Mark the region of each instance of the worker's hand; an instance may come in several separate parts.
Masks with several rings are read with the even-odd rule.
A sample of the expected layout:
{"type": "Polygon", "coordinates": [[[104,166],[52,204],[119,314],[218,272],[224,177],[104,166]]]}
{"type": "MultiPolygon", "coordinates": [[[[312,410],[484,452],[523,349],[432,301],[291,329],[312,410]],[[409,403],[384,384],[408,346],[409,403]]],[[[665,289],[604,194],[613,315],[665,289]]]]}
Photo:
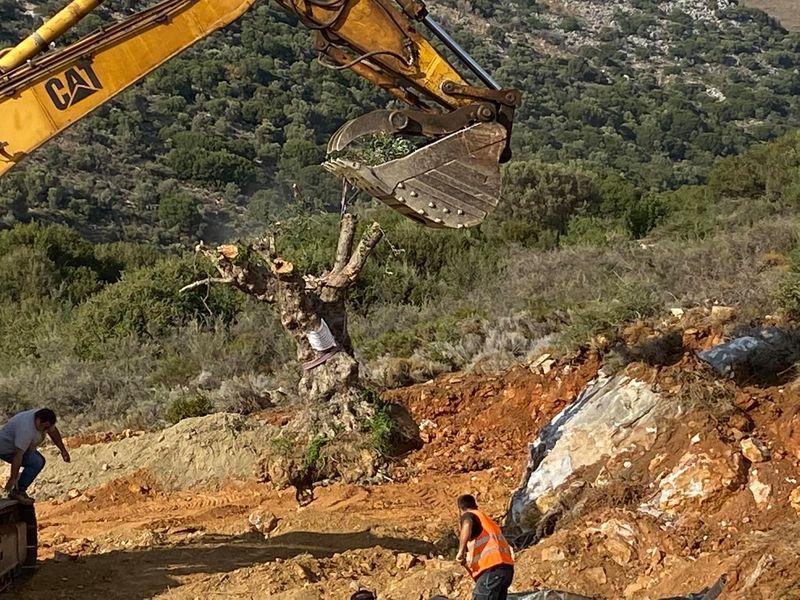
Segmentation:
{"type": "Polygon", "coordinates": [[[68,451],[67,450],[63,450],[62,452],[61,450],[61,455],[64,462],[68,463],[71,462],[71,457],[68,451]]]}
{"type": "Polygon", "coordinates": [[[466,565],[466,557],[465,553],[461,552],[459,552],[456,557],[456,561],[460,564],[462,565],[466,565]]]}

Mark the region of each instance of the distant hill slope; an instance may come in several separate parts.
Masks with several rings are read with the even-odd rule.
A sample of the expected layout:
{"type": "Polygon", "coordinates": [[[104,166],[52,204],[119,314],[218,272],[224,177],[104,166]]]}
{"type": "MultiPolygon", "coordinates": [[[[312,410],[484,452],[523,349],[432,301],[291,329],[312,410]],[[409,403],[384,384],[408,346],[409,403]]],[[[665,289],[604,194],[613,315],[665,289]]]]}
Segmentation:
{"type": "MultiPolygon", "coordinates": [[[[387,95],[355,77],[332,72],[317,63],[312,48],[312,34],[269,3],[260,3],[240,21],[186,53],[40,151],[11,176],[0,180],[0,227],[35,218],[65,222],[94,240],[145,240],[160,243],[226,240],[272,219],[284,219],[287,211],[338,208],[338,184],[320,168],[329,136],[346,120],[387,104],[387,95]],[[295,182],[303,193],[306,205],[297,207],[292,190],[295,182]]],[[[578,161],[594,170],[621,172],[641,189],[668,189],[704,181],[714,161],[800,127],[800,39],[762,12],[729,0],[572,0],[550,1],[430,0],[432,12],[504,85],[519,87],[525,95],[514,129],[515,158],[557,163],[578,161]]],[[[0,46],[11,44],[53,8],[53,2],[0,0],[0,46]]],[[[81,26],[82,31],[118,16],[104,6],[81,26]]],[[[123,13],[148,4],[149,0],[129,1],[123,13]]]]}
{"type": "Polygon", "coordinates": [[[754,8],[760,9],[776,17],[785,27],[796,30],[800,28],[800,4],[795,0],[746,0],[746,4],[754,8]]]}

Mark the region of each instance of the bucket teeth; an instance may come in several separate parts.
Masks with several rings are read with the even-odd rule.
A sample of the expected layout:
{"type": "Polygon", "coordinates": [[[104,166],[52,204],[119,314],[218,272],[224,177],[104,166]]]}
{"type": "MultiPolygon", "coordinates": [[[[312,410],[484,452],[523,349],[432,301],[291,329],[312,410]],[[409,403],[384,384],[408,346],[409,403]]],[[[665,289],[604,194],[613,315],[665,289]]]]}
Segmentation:
{"type": "Polygon", "coordinates": [[[346,179],[351,183],[404,215],[429,227],[462,229],[480,224],[498,205],[501,188],[501,179],[499,167],[500,156],[506,146],[507,130],[499,123],[480,123],[455,132],[411,153],[407,156],[374,166],[365,165],[356,161],[340,158],[329,159],[323,166],[329,171],[346,179]]]}

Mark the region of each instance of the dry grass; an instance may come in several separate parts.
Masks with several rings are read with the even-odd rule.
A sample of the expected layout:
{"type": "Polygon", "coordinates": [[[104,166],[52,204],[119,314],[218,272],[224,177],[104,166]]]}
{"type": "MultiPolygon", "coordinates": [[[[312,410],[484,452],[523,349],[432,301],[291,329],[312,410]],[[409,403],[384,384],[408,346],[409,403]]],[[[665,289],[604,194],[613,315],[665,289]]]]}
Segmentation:
{"type": "Polygon", "coordinates": [[[795,0],[745,0],[744,4],[748,6],[762,10],[778,19],[784,27],[791,29],[800,29],[800,4],[795,0]]]}

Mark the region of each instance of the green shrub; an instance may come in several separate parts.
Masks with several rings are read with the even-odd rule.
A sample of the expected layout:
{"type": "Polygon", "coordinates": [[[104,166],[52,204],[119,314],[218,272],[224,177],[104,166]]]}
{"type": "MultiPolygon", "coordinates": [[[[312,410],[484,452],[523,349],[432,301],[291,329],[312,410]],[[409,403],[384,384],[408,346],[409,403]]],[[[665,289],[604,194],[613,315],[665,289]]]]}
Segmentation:
{"type": "Polygon", "coordinates": [[[326,436],[318,435],[312,439],[303,456],[303,465],[305,470],[313,469],[320,470],[324,469],[324,459],[322,453],[322,451],[326,444],[330,441],[326,436]]]}
{"type": "Polygon", "coordinates": [[[152,245],[128,242],[113,242],[94,245],[94,253],[97,260],[101,263],[103,279],[108,282],[113,282],[118,280],[123,272],[129,272],[146,267],[151,267],[164,257],[164,252],[152,245]]]}
{"type": "Polygon", "coordinates": [[[718,198],[727,197],[755,198],[764,195],[772,199],[780,198],[786,190],[797,185],[800,178],[800,133],[793,133],[782,137],[771,143],[757,145],[738,155],[722,159],[717,162],[709,175],[708,188],[712,195],[718,198]]]}
{"type": "Polygon", "coordinates": [[[206,416],[210,414],[214,411],[214,404],[210,399],[201,394],[197,394],[189,396],[182,396],[174,399],[168,407],[165,413],[165,419],[173,425],[184,419],[198,417],[206,416]]]}
{"type": "Polygon", "coordinates": [[[101,275],[104,271],[102,263],[95,257],[93,246],[78,233],[64,226],[31,223],[17,226],[9,230],[0,232],[0,254],[3,258],[0,268],[4,280],[10,281],[9,289],[4,292],[5,297],[51,297],[78,303],[101,287],[101,275]]]}
{"type": "Polygon", "coordinates": [[[373,448],[381,455],[387,455],[391,450],[392,438],[394,434],[394,423],[385,405],[377,405],[375,413],[368,423],[367,427],[370,437],[370,442],[373,448]]]}
{"type": "Polygon", "coordinates": [[[569,310],[570,323],[560,336],[561,343],[569,347],[579,346],[589,342],[594,337],[601,334],[611,335],[624,324],[633,320],[651,315],[659,305],[657,298],[652,290],[635,281],[621,281],[616,291],[611,298],[586,303],[575,307],[569,310]]]}
{"type": "Polygon", "coordinates": [[[549,165],[537,160],[509,162],[503,169],[504,188],[502,201],[492,218],[486,224],[484,228],[491,236],[506,241],[518,242],[531,247],[545,247],[547,237],[543,239],[540,232],[549,230],[558,234],[564,233],[571,218],[583,211],[589,210],[601,200],[594,176],[574,164],[566,165],[549,165]]]}
{"type": "Polygon", "coordinates": [[[647,195],[639,199],[628,207],[624,221],[627,229],[630,235],[635,238],[640,238],[646,236],[652,229],[656,227],[667,214],[667,209],[661,197],[657,195],[647,195]]]}
{"type": "Polygon", "coordinates": [[[201,216],[199,210],[201,204],[199,200],[186,192],[177,192],[161,197],[158,210],[159,219],[166,228],[179,230],[187,233],[191,233],[195,231],[201,220],[201,216]]]}
{"type": "Polygon", "coordinates": [[[780,308],[791,318],[796,319],[800,319],[800,248],[797,248],[790,253],[789,260],[790,273],[781,284],[776,292],[776,299],[780,308]]]}
{"type": "Polygon", "coordinates": [[[209,290],[202,288],[182,293],[178,290],[183,286],[208,275],[207,269],[202,267],[193,259],[175,259],[164,259],[152,267],[137,270],[123,276],[119,282],[109,285],[80,306],[75,313],[73,330],[79,354],[88,357],[98,357],[104,355],[103,346],[109,340],[130,337],[147,338],[157,340],[167,334],[174,328],[193,320],[206,321],[218,317],[228,322],[237,314],[243,303],[243,297],[232,290],[218,286],[211,286],[209,290]]]}

